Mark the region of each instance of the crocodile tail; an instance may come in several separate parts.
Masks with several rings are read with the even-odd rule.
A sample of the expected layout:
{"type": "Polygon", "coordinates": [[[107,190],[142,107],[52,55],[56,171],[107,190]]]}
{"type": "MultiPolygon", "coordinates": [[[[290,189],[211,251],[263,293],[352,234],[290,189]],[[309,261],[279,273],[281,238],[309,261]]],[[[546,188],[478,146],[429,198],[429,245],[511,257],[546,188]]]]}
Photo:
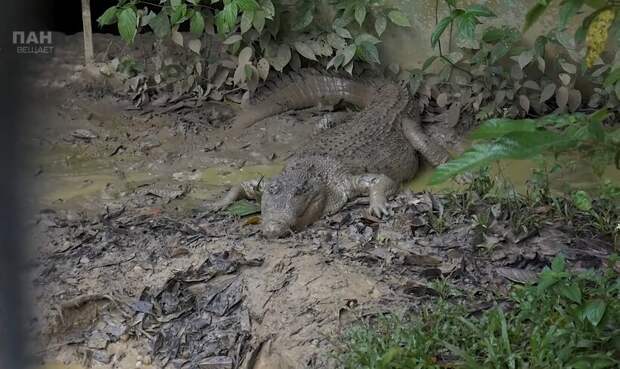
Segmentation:
{"type": "Polygon", "coordinates": [[[276,81],[268,83],[256,92],[255,97],[245,109],[233,120],[232,125],[233,131],[249,127],[260,120],[286,111],[311,107],[320,104],[332,105],[344,101],[362,107],[367,106],[373,98],[382,80],[354,80],[335,75],[324,74],[313,70],[302,70],[302,71],[285,75],[276,81]]]}

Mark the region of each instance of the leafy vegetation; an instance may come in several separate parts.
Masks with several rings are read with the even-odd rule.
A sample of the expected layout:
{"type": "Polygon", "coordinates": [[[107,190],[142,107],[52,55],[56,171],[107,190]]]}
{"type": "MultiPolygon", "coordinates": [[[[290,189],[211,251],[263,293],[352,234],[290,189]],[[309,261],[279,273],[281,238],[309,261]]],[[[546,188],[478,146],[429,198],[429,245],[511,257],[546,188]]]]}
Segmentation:
{"type": "Polygon", "coordinates": [[[620,276],[612,267],[618,258],[610,259],[608,268],[600,273],[592,271],[573,273],[567,271],[563,257],[558,257],[541,272],[536,285],[516,287],[509,301],[511,308],[496,306],[479,314],[469,311],[462,305],[453,304],[444,299],[424,308],[413,316],[398,317],[388,316],[366,325],[356,327],[348,332],[339,359],[341,368],[371,368],[375,369],[410,368],[556,368],[560,369],[615,368],[620,365],[620,276]]]}
{"type": "MultiPolygon", "coordinates": [[[[296,69],[305,64],[319,64],[326,68],[341,68],[352,74],[355,65],[361,66],[381,63],[377,44],[389,24],[399,27],[406,27],[410,25],[408,18],[396,7],[386,5],[382,0],[334,0],[328,1],[298,0],[287,2],[263,0],[161,0],[159,4],[138,0],[119,0],[117,5],[110,7],[98,20],[99,26],[117,24],[119,33],[126,42],[131,43],[139,31],[150,30],[160,40],[155,47],[161,51],[165,40],[171,40],[180,47],[186,48],[194,54],[178,60],[179,69],[184,72],[184,90],[197,92],[219,100],[221,94],[217,91],[225,82],[252,91],[269,76],[271,69],[280,72],[289,66],[296,69]],[[224,47],[224,53],[215,57],[209,57],[214,39],[224,47]],[[216,90],[211,97],[200,79],[206,71],[211,89],[216,90]],[[189,34],[181,31],[190,30],[189,34]]],[[[156,71],[150,84],[160,84],[166,79],[163,62],[169,55],[157,55],[153,61],[156,71]]]]}
{"type": "Polygon", "coordinates": [[[433,177],[433,183],[439,183],[464,172],[497,160],[506,159],[527,159],[547,153],[558,154],[579,152],[581,157],[590,160],[597,175],[602,176],[607,166],[613,163],[620,170],[620,128],[604,128],[603,123],[608,116],[607,110],[601,110],[589,115],[581,114],[547,116],[539,119],[514,120],[510,119],[491,119],[485,122],[470,135],[473,139],[483,141],[479,144],[476,144],[462,155],[437,169],[433,177]]]}
{"type": "Polygon", "coordinates": [[[588,238],[605,238],[620,252],[620,205],[617,200],[620,188],[617,184],[605,182],[599,196],[592,198],[586,191],[578,190],[563,194],[551,193],[550,175],[557,171],[557,166],[551,167],[543,166],[539,169],[534,169],[525,189],[518,192],[509,180],[500,176],[491,176],[487,167],[463,176],[466,186],[457,190],[453,190],[444,195],[445,209],[439,218],[434,215],[430,215],[430,224],[437,233],[442,233],[446,228],[445,224],[454,224],[469,223],[474,225],[474,237],[479,247],[485,248],[487,236],[492,236],[488,227],[494,223],[506,224],[508,230],[514,239],[522,239],[538,232],[544,224],[551,222],[570,226],[576,236],[588,238]]]}
{"type": "MultiPolygon", "coordinates": [[[[446,1],[451,13],[438,22],[430,41],[439,48],[440,59],[449,59],[442,72],[449,80],[456,73],[465,74],[464,83],[473,85],[459,92],[468,99],[437,96],[437,104],[451,108],[451,104],[461,105],[471,102],[479,120],[496,117],[485,122],[471,135],[476,142],[472,148],[456,159],[440,167],[432,178],[432,183],[439,183],[464,172],[500,159],[530,159],[545,154],[578,154],[592,162],[595,171],[600,177],[606,166],[613,164],[620,170],[620,129],[606,125],[617,116],[620,97],[620,53],[609,63],[600,58],[612,59],[604,54],[605,46],[620,36],[617,13],[618,9],[613,2],[569,0],[560,3],[559,20],[556,28],[536,38],[532,47],[523,47],[518,29],[489,27],[482,32],[479,40],[475,38],[474,28],[480,23],[479,17],[494,16],[488,9],[476,11],[474,16],[471,10],[458,8],[455,1],[446,1]],[[459,52],[457,60],[444,55],[439,39],[453,23],[458,31],[456,35],[478,46],[470,47],[469,61],[459,52]],[[594,8],[584,19],[572,38],[568,36],[567,29],[570,20],[577,16],[585,4],[594,8]],[[575,86],[585,81],[594,87],[584,107],[582,91],[575,86]],[[553,55],[548,52],[550,45],[555,46],[553,55]]],[[[528,30],[550,5],[552,1],[540,1],[528,12],[524,28],[528,30]]],[[[433,95],[432,88],[422,92],[430,102],[433,95]]]]}

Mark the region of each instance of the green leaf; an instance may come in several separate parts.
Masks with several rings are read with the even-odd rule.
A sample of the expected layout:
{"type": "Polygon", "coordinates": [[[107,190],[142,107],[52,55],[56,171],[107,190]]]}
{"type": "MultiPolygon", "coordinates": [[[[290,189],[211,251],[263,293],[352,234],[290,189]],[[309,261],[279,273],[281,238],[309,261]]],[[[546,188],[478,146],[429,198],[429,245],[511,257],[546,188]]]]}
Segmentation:
{"type": "Polygon", "coordinates": [[[124,41],[128,43],[132,43],[134,39],[137,32],[137,25],[138,27],[137,19],[137,15],[133,8],[124,8],[118,15],[118,29],[120,34],[124,41]]]}
{"type": "Polygon", "coordinates": [[[113,6],[109,8],[97,19],[97,21],[100,27],[107,25],[114,24],[117,20],[118,7],[117,6],[113,6]]]}
{"type": "Polygon", "coordinates": [[[582,295],[580,288],[575,284],[571,284],[563,286],[559,289],[560,294],[570,300],[576,303],[581,303],[582,295]]]}
{"type": "Polygon", "coordinates": [[[338,49],[343,49],[346,45],[346,40],[335,33],[331,33],[327,35],[327,40],[328,42],[333,48],[338,49]]]}
{"type": "Polygon", "coordinates": [[[585,318],[594,326],[598,325],[602,319],[606,311],[607,303],[599,298],[594,300],[588,301],[584,309],[583,313],[585,318]]]}
{"type": "Polygon", "coordinates": [[[565,0],[562,4],[559,14],[560,20],[560,26],[562,29],[565,28],[571,18],[574,17],[582,6],[584,1],[582,0],[565,0]]]}
{"type": "Polygon", "coordinates": [[[431,35],[431,45],[434,49],[435,45],[439,42],[441,36],[447,28],[449,24],[453,21],[453,18],[450,16],[442,19],[437,25],[431,35]]]}
{"type": "Polygon", "coordinates": [[[201,12],[196,10],[190,20],[190,32],[191,32],[197,35],[201,35],[204,31],[205,27],[205,24],[204,19],[201,12]]]}
{"type": "Polygon", "coordinates": [[[489,27],[484,31],[482,36],[482,40],[487,43],[494,43],[501,40],[505,38],[505,30],[500,28],[494,27],[489,27]]]}
{"type": "Polygon", "coordinates": [[[540,3],[540,1],[535,5],[527,12],[526,17],[524,28],[524,32],[528,30],[542,15],[546,10],[551,0],[540,3]]]}
{"type": "Polygon", "coordinates": [[[429,68],[432,64],[437,58],[437,56],[432,56],[428,58],[427,58],[423,64],[422,67],[422,71],[424,71],[429,68]]]}
{"type": "Polygon", "coordinates": [[[537,291],[539,294],[543,293],[552,286],[558,283],[560,279],[559,278],[556,273],[553,272],[546,267],[540,275],[539,280],[537,286],[537,291]]]}
{"type": "Polygon", "coordinates": [[[243,12],[242,15],[240,23],[240,28],[241,34],[243,34],[251,29],[254,15],[254,12],[243,12]]]}
{"type": "Polygon", "coordinates": [[[298,31],[302,30],[311,24],[314,18],[314,14],[313,9],[308,9],[297,19],[293,27],[293,30],[298,31]]]}
{"type": "Polygon", "coordinates": [[[238,34],[234,34],[230,36],[225,40],[223,42],[224,45],[231,45],[236,43],[242,40],[242,36],[238,34]]]}
{"type": "Polygon", "coordinates": [[[337,53],[328,63],[326,67],[326,69],[330,69],[328,68],[333,67],[336,69],[339,68],[342,64],[344,60],[344,55],[341,53],[337,53]]]}
{"type": "Polygon", "coordinates": [[[275,70],[281,72],[286,65],[290,62],[291,58],[291,51],[289,46],[284,44],[280,44],[274,53],[266,56],[267,60],[269,61],[270,65],[274,67],[275,70]]]}
{"type": "Polygon", "coordinates": [[[464,13],[456,18],[456,25],[459,32],[460,37],[466,40],[474,40],[475,34],[475,28],[478,23],[476,17],[468,13],[464,13]]]}
{"type": "Polygon", "coordinates": [[[490,63],[493,64],[497,63],[500,59],[507,55],[510,50],[510,47],[504,42],[499,42],[491,49],[490,56],[490,63]]]}
{"type": "Polygon", "coordinates": [[[163,38],[167,36],[171,31],[171,25],[168,16],[163,9],[159,14],[149,21],[149,26],[153,31],[155,35],[159,38],[163,38]]]}
{"type": "Polygon", "coordinates": [[[388,14],[389,19],[395,24],[404,27],[410,27],[410,23],[408,19],[405,14],[400,11],[396,10],[391,10],[388,14]]]}
{"type": "Polygon", "coordinates": [[[225,211],[227,214],[235,216],[242,217],[254,214],[260,213],[261,209],[259,204],[255,202],[251,202],[247,200],[240,200],[230,205],[225,211]]]}
{"type": "Polygon", "coordinates": [[[354,15],[355,19],[361,27],[366,17],[366,9],[364,5],[362,4],[357,4],[355,7],[355,11],[354,15]]]}
{"type": "Polygon", "coordinates": [[[275,7],[271,0],[261,0],[261,6],[263,10],[265,13],[265,17],[268,19],[272,19],[275,15],[275,7]]]}
{"type": "Polygon", "coordinates": [[[309,45],[303,42],[299,41],[298,41],[294,43],[294,46],[297,52],[304,57],[311,60],[316,61],[317,61],[316,57],[313,50],[312,49],[309,45]]]}
{"type": "Polygon", "coordinates": [[[575,192],[572,197],[573,202],[576,208],[583,211],[590,211],[592,208],[592,201],[589,195],[584,191],[580,190],[580,191],[575,192]]]}
{"type": "Polygon", "coordinates": [[[333,28],[337,35],[343,38],[348,39],[352,38],[352,36],[350,32],[346,29],[341,27],[334,26],[333,28]]]}
{"type": "Polygon", "coordinates": [[[380,37],[386,29],[387,27],[387,18],[382,15],[378,15],[375,21],[375,30],[378,36],[380,37]]]}
{"type": "Polygon", "coordinates": [[[344,57],[343,62],[342,60],[342,65],[347,65],[353,58],[354,57],[357,50],[357,45],[353,44],[348,46],[341,52],[344,57]]]}
{"type": "Polygon", "coordinates": [[[252,22],[254,27],[259,33],[263,31],[265,23],[265,12],[263,11],[256,11],[254,15],[253,20],[252,22]]]}
{"type": "Polygon", "coordinates": [[[369,63],[374,63],[379,64],[380,62],[378,51],[377,47],[371,42],[364,41],[364,42],[359,43],[357,49],[357,53],[361,59],[369,63]]]}
{"type": "Polygon", "coordinates": [[[546,151],[558,150],[565,149],[574,145],[579,140],[573,135],[564,135],[566,134],[547,131],[513,131],[501,137],[494,142],[477,144],[457,158],[439,166],[435,171],[431,179],[431,184],[439,184],[457,175],[500,159],[522,159],[531,158],[540,154],[546,151]]]}
{"type": "Polygon", "coordinates": [[[620,67],[616,67],[608,74],[604,82],[604,87],[609,87],[613,85],[617,82],[620,81],[620,67]]]}
{"type": "Polygon", "coordinates": [[[548,38],[544,36],[541,35],[536,38],[534,48],[536,52],[536,55],[543,57],[545,56],[545,51],[548,40],[548,38]]]}
{"type": "Polygon", "coordinates": [[[565,259],[563,255],[557,255],[553,260],[552,259],[551,270],[556,273],[560,273],[565,271],[565,259]]]}
{"type": "Polygon", "coordinates": [[[225,34],[231,32],[233,29],[237,20],[238,10],[236,3],[232,2],[225,5],[222,11],[219,12],[216,17],[216,22],[219,32],[225,34]]]}
{"type": "Polygon", "coordinates": [[[180,24],[186,20],[187,10],[187,5],[185,4],[181,4],[181,5],[173,7],[172,12],[170,16],[170,20],[172,25],[180,24]]]}
{"type": "Polygon", "coordinates": [[[487,7],[483,5],[479,4],[473,4],[466,8],[466,13],[468,13],[478,17],[495,17],[496,15],[487,7]]]}
{"type": "Polygon", "coordinates": [[[358,35],[355,39],[355,43],[359,45],[360,44],[366,42],[375,45],[381,42],[379,39],[367,33],[363,33],[358,35]]]}
{"type": "Polygon", "coordinates": [[[500,118],[491,119],[484,122],[476,129],[471,133],[471,138],[476,139],[489,139],[498,138],[508,133],[515,132],[533,132],[537,130],[537,125],[535,121],[529,119],[519,120],[500,118]]]}
{"type": "Polygon", "coordinates": [[[236,0],[236,3],[239,9],[245,12],[246,11],[254,11],[259,10],[260,6],[256,0],[236,0]]]}

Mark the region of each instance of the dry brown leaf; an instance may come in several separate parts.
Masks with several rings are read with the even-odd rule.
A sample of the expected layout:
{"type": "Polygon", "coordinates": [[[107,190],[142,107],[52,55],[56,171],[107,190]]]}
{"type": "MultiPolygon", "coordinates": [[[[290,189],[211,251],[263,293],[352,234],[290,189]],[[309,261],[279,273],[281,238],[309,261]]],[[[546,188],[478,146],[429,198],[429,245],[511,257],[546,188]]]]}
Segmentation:
{"type": "Polygon", "coordinates": [[[519,103],[522,109],[527,113],[529,112],[530,106],[530,101],[528,97],[524,95],[520,95],[519,98],[519,103]]]}
{"type": "Polygon", "coordinates": [[[568,88],[564,86],[562,86],[557,90],[556,97],[556,102],[558,106],[559,109],[562,110],[566,108],[568,101],[568,94],[569,96],[568,88]]]}

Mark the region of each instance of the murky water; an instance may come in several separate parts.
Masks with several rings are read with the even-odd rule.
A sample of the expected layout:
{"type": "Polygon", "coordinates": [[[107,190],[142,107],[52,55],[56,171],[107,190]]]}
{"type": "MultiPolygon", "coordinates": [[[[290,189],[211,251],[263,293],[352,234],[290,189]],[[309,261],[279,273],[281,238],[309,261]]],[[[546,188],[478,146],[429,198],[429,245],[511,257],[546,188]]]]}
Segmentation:
{"type": "MultiPolygon", "coordinates": [[[[83,165],[59,172],[49,173],[39,188],[40,195],[39,200],[42,204],[50,204],[61,199],[65,204],[90,198],[106,200],[113,199],[146,183],[158,183],[162,185],[177,185],[183,183],[190,183],[193,189],[187,196],[194,200],[209,200],[221,193],[227,186],[263,176],[268,178],[280,172],[282,164],[248,166],[243,168],[215,167],[185,172],[181,171],[164,174],[156,174],[148,172],[132,171],[120,177],[112,168],[102,168],[95,163],[93,166],[83,165]]],[[[558,191],[573,191],[577,189],[596,190],[599,180],[594,174],[589,164],[584,161],[577,161],[571,168],[561,170],[550,175],[551,187],[558,191]]],[[[492,173],[509,180],[519,192],[524,190],[533,170],[538,167],[537,163],[525,160],[500,161],[492,166],[492,173]]],[[[428,190],[437,191],[459,188],[455,182],[449,181],[439,185],[428,185],[433,173],[433,167],[423,166],[415,179],[404,186],[416,192],[428,190]]],[[[620,171],[610,166],[603,176],[603,180],[609,180],[620,185],[620,171]]]]}

